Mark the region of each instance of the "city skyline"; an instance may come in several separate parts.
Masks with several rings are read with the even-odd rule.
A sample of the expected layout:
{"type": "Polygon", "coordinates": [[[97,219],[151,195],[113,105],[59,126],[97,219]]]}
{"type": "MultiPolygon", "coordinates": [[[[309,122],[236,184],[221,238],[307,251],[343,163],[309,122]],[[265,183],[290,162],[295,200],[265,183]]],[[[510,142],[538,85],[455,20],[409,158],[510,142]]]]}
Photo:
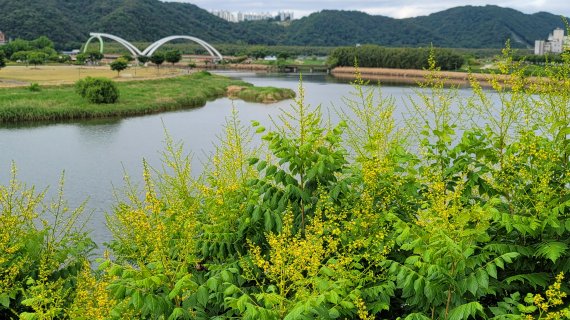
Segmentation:
{"type": "Polygon", "coordinates": [[[280,0],[265,2],[254,0],[229,0],[222,2],[214,2],[207,0],[166,0],[170,2],[182,2],[191,3],[209,11],[215,11],[224,10],[232,12],[267,12],[290,11],[294,12],[295,19],[326,9],[351,10],[361,11],[375,15],[382,15],[397,18],[405,18],[425,15],[459,6],[471,5],[475,6],[494,5],[511,8],[529,14],[544,11],[559,15],[570,16],[570,7],[565,0],[533,0],[524,2],[515,0],[503,1],[472,1],[468,3],[457,0],[447,0],[430,3],[419,0],[396,1],[392,0],[369,0],[345,1],[317,0],[313,1],[297,0],[286,1],[280,0]]]}

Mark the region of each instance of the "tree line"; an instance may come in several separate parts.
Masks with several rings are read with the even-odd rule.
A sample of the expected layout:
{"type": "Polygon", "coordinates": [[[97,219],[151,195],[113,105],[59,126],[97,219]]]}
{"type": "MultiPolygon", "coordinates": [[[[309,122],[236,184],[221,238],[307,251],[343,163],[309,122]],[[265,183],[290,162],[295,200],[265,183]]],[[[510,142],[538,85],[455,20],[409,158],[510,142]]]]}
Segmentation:
{"type": "MultiPolygon", "coordinates": [[[[353,47],[342,47],[334,49],[329,56],[329,64],[332,66],[354,66],[356,60],[361,67],[382,68],[421,69],[425,69],[429,67],[428,59],[430,55],[430,48],[390,48],[373,45],[364,45],[353,47]]],[[[463,55],[457,53],[450,49],[445,49],[435,48],[435,57],[437,65],[443,70],[457,70],[465,63],[465,59],[463,55]]]]}
{"type": "Polygon", "coordinates": [[[36,39],[32,40],[16,39],[0,47],[0,55],[11,61],[18,61],[36,65],[45,63],[46,61],[63,62],[69,61],[69,56],[60,54],[54,49],[54,43],[47,36],[41,36],[36,39]]]}

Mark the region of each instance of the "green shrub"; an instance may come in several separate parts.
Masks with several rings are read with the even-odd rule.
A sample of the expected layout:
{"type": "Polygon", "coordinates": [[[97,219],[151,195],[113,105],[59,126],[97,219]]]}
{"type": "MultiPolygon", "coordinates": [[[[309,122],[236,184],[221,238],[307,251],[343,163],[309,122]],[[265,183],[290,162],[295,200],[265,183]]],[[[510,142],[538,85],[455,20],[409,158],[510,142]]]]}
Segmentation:
{"type": "Polygon", "coordinates": [[[37,83],[32,83],[28,86],[28,90],[32,91],[33,92],[37,92],[41,91],[41,86],[37,83]]]}
{"type": "Polygon", "coordinates": [[[88,77],[75,82],[76,90],[78,94],[87,99],[92,103],[98,103],[96,104],[107,103],[114,103],[118,100],[119,96],[119,91],[116,85],[112,80],[104,78],[96,78],[88,77]]]}

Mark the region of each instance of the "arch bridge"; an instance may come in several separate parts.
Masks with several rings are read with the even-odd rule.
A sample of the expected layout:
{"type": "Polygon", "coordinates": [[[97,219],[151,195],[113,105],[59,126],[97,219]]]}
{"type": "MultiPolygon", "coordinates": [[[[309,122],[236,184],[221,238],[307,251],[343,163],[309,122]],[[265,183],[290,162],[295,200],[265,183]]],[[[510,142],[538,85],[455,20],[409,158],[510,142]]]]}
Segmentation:
{"type": "Polygon", "coordinates": [[[223,60],[222,54],[211,45],[205,41],[195,37],[183,35],[175,35],[163,38],[153,43],[142,51],[128,41],[112,34],[102,33],[90,33],[90,37],[85,44],[83,52],[86,52],[89,45],[93,40],[97,39],[100,44],[100,52],[103,53],[104,49],[104,43],[103,38],[114,40],[126,48],[133,56],[136,59],[141,56],[150,56],[163,45],[171,41],[179,39],[189,40],[197,43],[203,47],[212,57],[213,60],[218,62],[223,60]]]}

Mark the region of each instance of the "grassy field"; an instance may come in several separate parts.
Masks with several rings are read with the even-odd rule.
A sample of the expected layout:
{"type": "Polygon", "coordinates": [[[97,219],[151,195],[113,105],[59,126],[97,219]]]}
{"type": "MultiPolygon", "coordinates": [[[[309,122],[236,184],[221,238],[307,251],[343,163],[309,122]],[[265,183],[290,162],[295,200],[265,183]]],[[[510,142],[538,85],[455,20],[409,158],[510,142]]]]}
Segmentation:
{"type": "MultiPolygon", "coordinates": [[[[148,114],[172,110],[202,106],[208,101],[226,95],[228,86],[244,86],[255,91],[266,92],[274,98],[286,99],[294,96],[294,92],[288,89],[269,89],[261,87],[254,87],[245,82],[203,72],[197,72],[189,75],[151,80],[118,82],[120,97],[118,102],[114,104],[93,104],[82,98],[76,93],[73,85],[43,86],[39,92],[30,91],[28,87],[0,88],[0,123],[8,123],[34,121],[54,121],[128,116],[148,114]],[[276,95],[275,90],[283,94],[276,95]]],[[[252,100],[263,102],[264,98],[253,95],[252,100]]]]}
{"type": "Polygon", "coordinates": [[[154,67],[131,67],[121,72],[120,76],[117,76],[117,72],[113,71],[107,66],[86,66],[48,65],[46,66],[31,67],[21,66],[9,66],[0,70],[0,87],[24,85],[35,82],[41,85],[50,85],[69,84],[88,76],[95,77],[104,77],[113,79],[119,81],[138,80],[153,78],[159,78],[172,76],[187,73],[187,70],[183,70],[175,68],[162,68],[158,70],[154,67]]]}

